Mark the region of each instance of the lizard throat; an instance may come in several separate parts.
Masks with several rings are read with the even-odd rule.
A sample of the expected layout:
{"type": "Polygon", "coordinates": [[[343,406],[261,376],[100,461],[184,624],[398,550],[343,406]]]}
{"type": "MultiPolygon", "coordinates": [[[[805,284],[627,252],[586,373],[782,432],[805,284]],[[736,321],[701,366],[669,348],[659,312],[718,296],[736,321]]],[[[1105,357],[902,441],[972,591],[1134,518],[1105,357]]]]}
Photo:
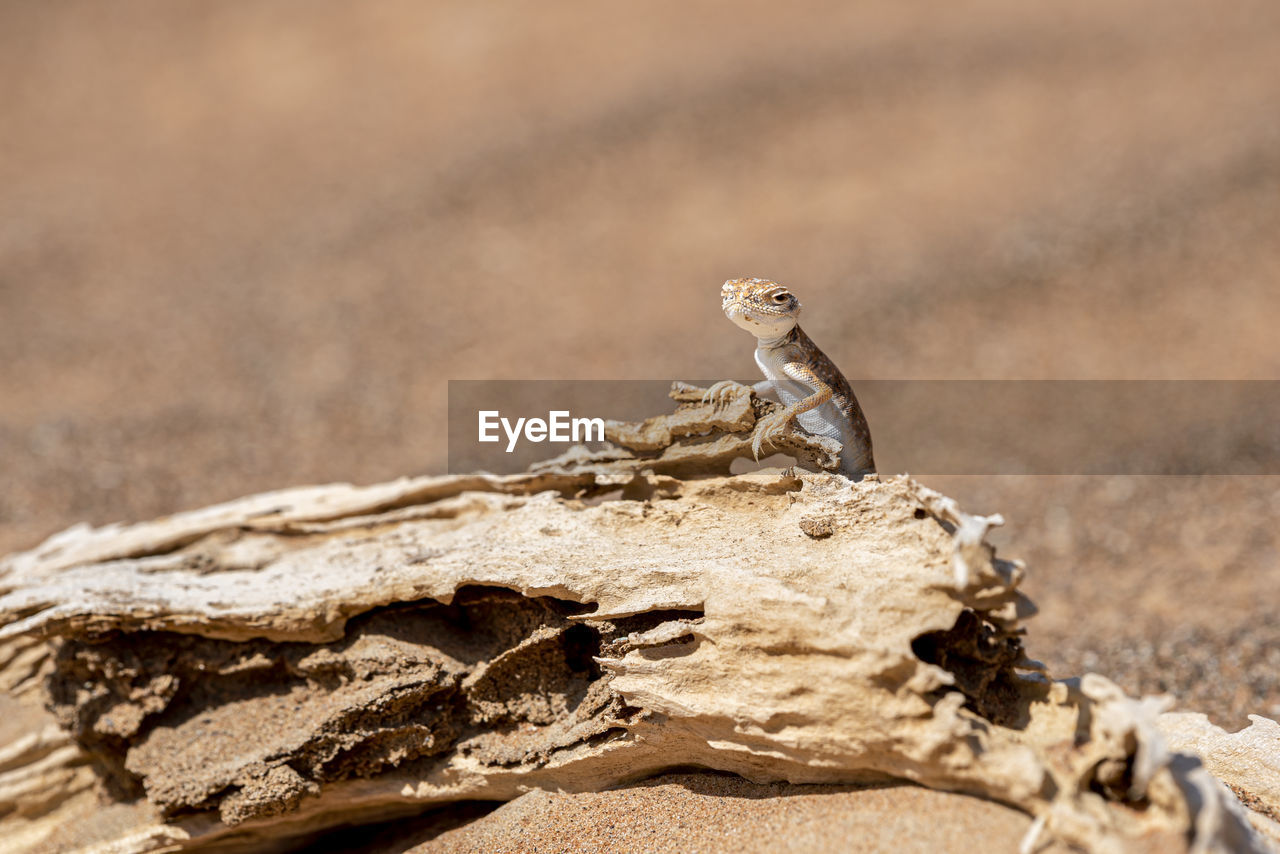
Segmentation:
{"type": "Polygon", "coordinates": [[[799,328],[798,325],[793,327],[784,334],[780,336],[767,338],[761,337],[757,337],[757,347],[763,349],[772,349],[783,346],[793,341],[799,328]]]}

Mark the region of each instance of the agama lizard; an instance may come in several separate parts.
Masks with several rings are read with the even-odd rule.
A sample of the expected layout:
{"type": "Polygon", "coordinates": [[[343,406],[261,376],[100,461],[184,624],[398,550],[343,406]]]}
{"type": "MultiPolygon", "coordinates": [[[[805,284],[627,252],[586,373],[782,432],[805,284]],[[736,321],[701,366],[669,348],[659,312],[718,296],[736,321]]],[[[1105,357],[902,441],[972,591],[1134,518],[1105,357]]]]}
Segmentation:
{"type": "MultiPolygon", "coordinates": [[[[787,288],[767,279],[745,278],[726,281],[722,288],[722,308],[728,319],[757,337],[755,360],[766,379],[752,386],[757,395],[773,389],[785,408],[762,418],[753,436],[752,449],[757,460],[763,443],[781,434],[793,417],[810,434],[832,438],[841,443],[840,472],[855,480],[875,471],[871,440],[867,422],[845,376],[796,323],[802,305],[787,288]]],[[[735,381],[721,381],[708,388],[704,400],[722,402],[735,381]]]]}

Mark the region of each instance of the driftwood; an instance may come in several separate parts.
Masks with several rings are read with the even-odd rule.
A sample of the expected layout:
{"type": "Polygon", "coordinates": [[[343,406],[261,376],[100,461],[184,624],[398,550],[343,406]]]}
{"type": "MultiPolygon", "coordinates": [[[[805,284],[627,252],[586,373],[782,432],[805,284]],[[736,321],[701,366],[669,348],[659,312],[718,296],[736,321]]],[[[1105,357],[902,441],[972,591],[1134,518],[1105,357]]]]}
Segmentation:
{"type": "MultiPolygon", "coordinates": [[[[380,820],[463,799],[510,799],[529,789],[598,790],[677,766],[719,769],[759,781],[856,782],[898,779],[999,800],[1034,815],[1033,833],[1096,850],[1262,851],[1277,834],[1279,727],[1265,718],[1232,736],[1197,716],[1166,714],[1159,700],[1130,698],[1100,675],[1056,682],[1023,653],[1023,620],[1035,610],[1019,589],[1023,567],[998,558],[984,536],[1000,518],[975,516],[905,476],[852,483],[838,475],[790,470],[735,476],[708,474],[748,448],[754,401],[728,427],[685,390],[685,405],[667,421],[612,426],[612,439],[634,445],[594,455],[578,452],[526,475],[415,478],[371,487],[321,486],[270,493],[138,525],[72,529],[0,563],[0,682],[18,702],[46,704],[58,723],[0,745],[0,836],[13,851],[76,843],[91,850],[133,852],[257,844],[345,823],[380,820]]],[[[791,433],[779,448],[812,465],[829,449],[791,433]]]]}

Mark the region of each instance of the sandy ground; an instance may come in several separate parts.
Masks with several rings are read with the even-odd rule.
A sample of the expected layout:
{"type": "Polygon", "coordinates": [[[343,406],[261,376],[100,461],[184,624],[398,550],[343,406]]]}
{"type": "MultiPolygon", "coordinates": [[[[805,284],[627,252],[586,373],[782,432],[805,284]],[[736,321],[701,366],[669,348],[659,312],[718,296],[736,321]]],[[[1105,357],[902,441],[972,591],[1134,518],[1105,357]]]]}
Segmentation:
{"type": "MultiPolygon", "coordinates": [[[[23,548],[72,523],[141,519],[277,486],[336,480],[366,482],[444,468],[446,380],[468,378],[659,379],[751,376],[750,343],[718,313],[718,283],[733,275],[766,275],[791,284],[810,308],[805,327],[852,379],[1280,378],[1280,111],[1280,6],[1271,2],[1082,2],[1055,6],[988,0],[917,11],[892,2],[700,5],[662,1],[624,8],[551,3],[517,9],[449,2],[80,3],[0,5],[0,550],[23,548]]],[[[1096,668],[1135,691],[1163,691],[1233,727],[1250,711],[1280,716],[1280,631],[1273,625],[1280,579],[1280,477],[925,477],[975,511],[1004,513],[1003,553],[1028,560],[1028,591],[1041,607],[1028,644],[1060,676],[1096,668]]],[[[901,446],[939,440],[923,432],[901,446]]]]}
{"type": "MultiPolygon", "coordinates": [[[[729,774],[673,771],[625,788],[585,793],[532,791],[508,803],[464,802],[412,819],[334,831],[308,841],[331,850],[361,849],[371,852],[426,854],[560,852],[677,851],[693,854],[734,854],[745,851],[808,852],[932,852],[953,850],[1014,851],[1032,823],[1028,816],[994,802],[907,785],[856,786],[757,784],[729,774]]],[[[1057,844],[1044,844],[1040,854],[1057,854],[1070,850],[1057,844]]]]}
{"type": "MultiPolygon", "coordinates": [[[[673,774],[661,776],[629,789],[583,794],[532,792],[497,809],[485,819],[441,833],[410,849],[415,854],[462,854],[466,852],[548,852],[683,851],[692,854],[725,854],[756,849],[762,837],[771,840],[768,850],[780,852],[879,851],[927,854],[944,850],[1014,851],[1032,822],[1024,815],[996,803],[909,786],[862,788],[810,785],[752,784],[729,775],[673,774]]],[[[1042,854],[1057,854],[1068,849],[1046,845],[1042,854]]]]}

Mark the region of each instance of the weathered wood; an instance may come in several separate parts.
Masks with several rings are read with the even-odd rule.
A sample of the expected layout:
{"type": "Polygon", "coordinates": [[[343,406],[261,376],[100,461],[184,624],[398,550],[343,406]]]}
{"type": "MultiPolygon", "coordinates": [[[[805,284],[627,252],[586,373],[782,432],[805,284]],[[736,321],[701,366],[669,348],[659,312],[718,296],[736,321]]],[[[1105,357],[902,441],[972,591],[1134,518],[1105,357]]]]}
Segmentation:
{"type": "MultiPolygon", "coordinates": [[[[0,630],[12,652],[0,670],[16,694],[48,703],[61,727],[0,747],[0,831],[33,851],[66,826],[82,828],[76,841],[119,852],[253,843],[348,822],[368,821],[461,799],[509,799],[528,789],[597,790],[678,765],[728,770],[758,781],[849,782],[895,778],[998,800],[1029,812],[1048,835],[1097,851],[1124,850],[1140,837],[1175,850],[1263,850],[1238,801],[1190,753],[1218,736],[1210,725],[1177,728],[1179,754],[1164,747],[1159,702],[1132,700],[1101,676],[1053,682],[1021,650],[1022,620],[1034,610],[1019,589],[1023,567],[997,558],[984,536],[998,518],[967,515],[952,501],[904,477],[853,483],[838,475],[791,472],[681,480],[632,467],[564,463],[540,474],[406,479],[373,487],[319,486],[258,496],[138,525],[73,529],[1,565],[0,630]],[[125,800],[128,819],[96,826],[88,801],[58,797],[88,784],[125,800]]],[[[1257,768],[1274,766],[1276,750],[1241,774],[1220,749],[1209,768],[1252,801],[1254,826],[1267,831],[1280,799],[1257,768]]],[[[1266,740],[1253,739],[1240,749],[1262,754],[1266,740]]]]}

